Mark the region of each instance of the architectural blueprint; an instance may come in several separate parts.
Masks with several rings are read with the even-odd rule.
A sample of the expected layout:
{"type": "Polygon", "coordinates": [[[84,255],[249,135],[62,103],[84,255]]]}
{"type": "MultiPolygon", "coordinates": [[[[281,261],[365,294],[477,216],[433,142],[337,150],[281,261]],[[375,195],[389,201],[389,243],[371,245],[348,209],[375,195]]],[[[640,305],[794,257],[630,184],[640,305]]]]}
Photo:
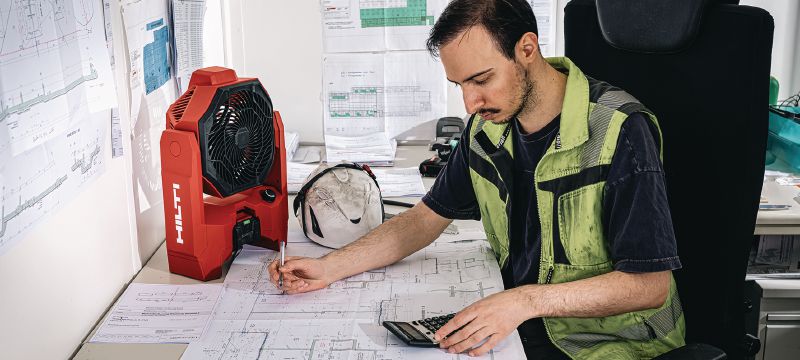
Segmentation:
{"type": "Polygon", "coordinates": [[[188,343],[200,337],[221,291],[221,284],[202,284],[184,285],[131,283],[114,305],[95,334],[91,337],[91,342],[128,343],[188,343]]]}
{"type": "Polygon", "coordinates": [[[87,108],[91,112],[106,110],[116,104],[115,91],[105,39],[102,2],[87,0],[24,1],[14,0],[0,0],[0,129],[0,159],[6,159],[32,149],[60,135],[84,119],[82,110],[87,108]]]}
{"type": "Polygon", "coordinates": [[[106,145],[111,110],[102,111],[90,114],[85,109],[78,114],[86,120],[69,128],[46,143],[0,164],[0,176],[3,180],[0,184],[0,256],[38,223],[74,197],[92,181],[104,172],[106,145]]]}
{"type": "Polygon", "coordinates": [[[425,50],[425,41],[432,26],[448,2],[447,0],[321,0],[323,30],[324,51],[329,53],[398,50],[425,50]]]}
{"type": "MultiPolygon", "coordinates": [[[[226,277],[223,293],[214,311],[209,327],[199,342],[191,343],[182,359],[229,359],[236,358],[259,359],[351,359],[368,360],[391,359],[466,359],[467,355],[449,354],[437,348],[409,348],[381,325],[384,320],[412,320],[456,312],[480,299],[503,289],[498,264],[485,240],[457,244],[437,242],[393,265],[367,272],[333,283],[327,289],[296,295],[282,295],[268,280],[266,265],[275,257],[275,252],[266,250],[244,250],[236,259],[226,277]]],[[[482,359],[518,359],[525,356],[518,337],[515,332],[482,359]]],[[[287,248],[289,255],[321,256],[332,250],[307,242],[292,242],[287,248]]]]}
{"type": "Polygon", "coordinates": [[[446,77],[442,66],[425,51],[352,54],[328,54],[323,61],[324,123],[326,135],[343,135],[352,136],[383,132],[391,139],[402,135],[402,138],[432,139],[434,135],[433,127],[418,134],[412,130],[419,125],[446,115],[446,77]]]}

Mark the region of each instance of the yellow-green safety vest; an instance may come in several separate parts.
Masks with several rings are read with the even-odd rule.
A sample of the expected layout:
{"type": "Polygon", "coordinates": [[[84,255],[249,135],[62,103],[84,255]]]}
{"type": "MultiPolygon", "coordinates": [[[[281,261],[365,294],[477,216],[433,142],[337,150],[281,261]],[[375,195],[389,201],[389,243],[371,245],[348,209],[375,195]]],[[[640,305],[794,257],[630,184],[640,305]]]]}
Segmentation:
{"type": "MultiPolygon", "coordinates": [[[[542,245],[538,280],[539,284],[562,283],[597,276],[613,270],[602,222],[602,205],[606,180],[622,124],[632,112],[645,113],[658,129],[657,119],[651,112],[630,95],[619,89],[587,77],[568,58],[548,58],[547,62],[568,76],[559,132],[537,165],[534,178],[541,232],[542,245]],[[556,263],[554,252],[559,250],[567,263],[556,263]]],[[[647,359],[684,345],[684,316],[673,277],[666,302],[658,308],[599,318],[543,318],[547,334],[555,346],[573,359],[647,359]]],[[[506,264],[509,249],[513,167],[513,142],[508,137],[512,124],[494,124],[474,115],[470,122],[468,159],[471,181],[477,198],[486,235],[502,267],[506,264]]]]}

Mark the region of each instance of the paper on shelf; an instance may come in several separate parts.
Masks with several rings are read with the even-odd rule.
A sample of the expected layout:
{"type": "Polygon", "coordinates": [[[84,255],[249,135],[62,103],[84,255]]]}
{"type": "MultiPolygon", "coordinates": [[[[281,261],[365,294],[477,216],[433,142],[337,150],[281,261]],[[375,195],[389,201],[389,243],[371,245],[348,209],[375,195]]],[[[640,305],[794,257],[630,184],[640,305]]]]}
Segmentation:
{"type": "Polygon", "coordinates": [[[390,139],[383,133],[375,133],[367,135],[350,137],[346,136],[325,135],[327,162],[334,163],[342,161],[365,163],[378,166],[383,165],[388,166],[393,163],[396,151],[397,143],[394,139],[390,139]]]}
{"type": "Polygon", "coordinates": [[[418,168],[414,167],[405,168],[375,169],[372,170],[375,175],[383,197],[419,196],[425,195],[426,191],[420,174],[418,168]]]}
{"type": "Polygon", "coordinates": [[[284,143],[286,151],[286,157],[287,161],[292,161],[295,153],[298,148],[299,144],[299,134],[295,132],[290,132],[284,131],[284,143]]]}
{"type": "Polygon", "coordinates": [[[291,161],[299,163],[317,163],[321,161],[323,156],[321,148],[317,147],[309,146],[304,146],[306,147],[301,147],[296,150],[293,157],[291,161]]]}
{"type": "Polygon", "coordinates": [[[308,176],[312,171],[318,167],[318,164],[306,164],[291,162],[287,162],[287,184],[288,192],[292,194],[297,193],[300,189],[308,176]]]}

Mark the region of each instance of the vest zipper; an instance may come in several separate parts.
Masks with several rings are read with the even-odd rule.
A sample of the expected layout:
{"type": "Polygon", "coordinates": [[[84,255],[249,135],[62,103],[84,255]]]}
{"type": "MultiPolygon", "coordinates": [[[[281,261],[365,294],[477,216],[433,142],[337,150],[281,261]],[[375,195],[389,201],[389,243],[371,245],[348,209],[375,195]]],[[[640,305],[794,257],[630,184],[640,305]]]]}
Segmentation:
{"type": "Polygon", "coordinates": [[[548,272],[546,278],[545,284],[550,284],[552,279],[554,269],[551,265],[548,270],[548,272]]]}

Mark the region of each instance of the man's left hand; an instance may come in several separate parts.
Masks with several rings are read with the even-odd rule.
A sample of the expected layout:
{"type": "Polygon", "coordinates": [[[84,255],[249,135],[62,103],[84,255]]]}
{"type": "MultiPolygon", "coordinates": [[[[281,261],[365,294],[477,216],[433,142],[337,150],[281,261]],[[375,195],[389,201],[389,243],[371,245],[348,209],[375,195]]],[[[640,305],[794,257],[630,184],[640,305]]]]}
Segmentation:
{"type": "Polygon", "coordinates": [[[468,350],[468,356],[479,356],[488,352],[526,320],[530,309],[523,308],[529,303],[521,299],[517,291],[512,289],[497,293],[476,302],[460,311],[446,324],[435,333],[435,337],[440,343],[440,348],[445,348],[451,353],[461,353],[468,350]],[[470,349],[485,339],[485,343],[474,349],[470,349]],[[442,340],[441,339],[457,329],[461,329],[442,340]]]}

